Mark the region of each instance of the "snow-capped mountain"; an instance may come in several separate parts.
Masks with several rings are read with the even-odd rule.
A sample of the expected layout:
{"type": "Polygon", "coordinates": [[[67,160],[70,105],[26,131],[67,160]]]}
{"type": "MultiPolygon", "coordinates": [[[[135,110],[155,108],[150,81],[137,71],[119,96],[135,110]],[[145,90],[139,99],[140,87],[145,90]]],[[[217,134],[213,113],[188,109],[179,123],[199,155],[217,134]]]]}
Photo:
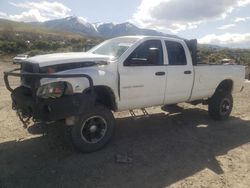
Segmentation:
{"type": "Polygon", "coordinates": [[[80,17],[76,17],[70,16],[72,17],[68,17],[61,19],[52,20],[41,23],[44,26],[49,28],[58,30],[63,31],[67,31],[81,34],[89,36],[97,36],[99,35],[97,30],[95,29],[91,23],[89,23],[84,19],[80,17]]]}
{"type": "Polygon", "coordinates": [[[31,24],[36,25],[41,25],[46,27],[49,28],[62,31],[67,31],[81,34],[85,36],[100,37],[108,38],[112,37],[128,35],[142,35],[171,36],[154,30],[144,29],[139,28],[132,24],[128,22],[123,23],[119,24],[111,23],[100,23],[102,22],[95,23],[91,23],[87,22],[84,18],[80,17],[71,16],[61,19],[52,20],[41,23],[37,22],[31,24]]]}

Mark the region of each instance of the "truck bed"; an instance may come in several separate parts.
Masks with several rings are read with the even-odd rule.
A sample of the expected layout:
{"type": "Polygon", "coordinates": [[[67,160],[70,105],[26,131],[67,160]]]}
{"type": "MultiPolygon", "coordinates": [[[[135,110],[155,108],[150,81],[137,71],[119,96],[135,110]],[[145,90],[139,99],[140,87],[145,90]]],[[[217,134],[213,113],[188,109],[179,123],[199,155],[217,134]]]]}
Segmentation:
{"type": "Polygon", "coordinates": [[[244,66],[238,65],[225,65],[203,64],[197,64],[194,68],[195,75],[194,76],[194,81],[193,88],[191,96],[190,101],[198,100],[204,98],[208,98],[212,96],[215,91],[215,90],[222,80],[226,80],[229,79],[233,81],[233,92],[237,92],[241,89],[244,76],[244,66]]]}

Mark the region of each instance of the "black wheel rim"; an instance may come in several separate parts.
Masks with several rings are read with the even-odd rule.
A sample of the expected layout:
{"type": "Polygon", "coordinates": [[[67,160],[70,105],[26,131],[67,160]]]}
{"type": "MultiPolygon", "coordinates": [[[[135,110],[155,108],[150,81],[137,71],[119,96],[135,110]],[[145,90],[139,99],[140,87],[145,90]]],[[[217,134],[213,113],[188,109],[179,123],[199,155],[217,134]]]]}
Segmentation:
{"type": "Polygon", "coordinates": [[[221,104],[220,109],[221,114],[224,115],[228,114],[230,112],[231,108],[231,104],[229,99],[224,99],[221,104]]]}
{"type": "Polygon", "coordinates": [[[103,117],[99,116],[92,116],[83,122],[81,129],[81,136],[84,141],[88,143],[93,144],[97,143],[102,140],[106,133],[107,129],[107,123],[105,119],[103,117]]]}

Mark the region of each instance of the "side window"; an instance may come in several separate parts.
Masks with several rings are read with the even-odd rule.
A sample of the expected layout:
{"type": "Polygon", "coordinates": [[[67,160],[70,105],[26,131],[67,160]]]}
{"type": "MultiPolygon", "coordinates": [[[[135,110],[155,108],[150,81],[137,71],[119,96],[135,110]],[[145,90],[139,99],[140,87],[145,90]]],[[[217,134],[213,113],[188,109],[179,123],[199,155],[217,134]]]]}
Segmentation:
{"type": "Polygon", "coordinates": [[[150,66],[163,65],[163,54],[161,42],[160,40],[150,40],[148,41],[147,41],[138,46],[131,54],[124,63],[124,66],[150,66]]]}
{"type": "Polygon", "coordinates": [[[165,44],[167,49],[169,61],[169,65],[186,65],[187,63],[185,52],[183,47],[182,44],[178,43],[179,42],[169,41],[165,41],[165,44]]]}

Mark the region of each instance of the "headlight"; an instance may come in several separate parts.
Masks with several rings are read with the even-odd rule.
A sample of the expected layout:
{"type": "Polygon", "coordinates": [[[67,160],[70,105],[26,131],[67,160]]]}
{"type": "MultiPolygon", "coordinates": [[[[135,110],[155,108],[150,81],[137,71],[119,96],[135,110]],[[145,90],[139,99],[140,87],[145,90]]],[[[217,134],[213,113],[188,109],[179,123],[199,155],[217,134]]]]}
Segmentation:
{"type": "Polygon", "coordinates": [[[72,86],[69,84],[65,82],[53,82],[55,83],[51,83],[41,86],[37,91],[37,96],[43,98],[58,98],[64,95],[64,94],[67,95],[71,94],[73,91],[72,86]]]}

